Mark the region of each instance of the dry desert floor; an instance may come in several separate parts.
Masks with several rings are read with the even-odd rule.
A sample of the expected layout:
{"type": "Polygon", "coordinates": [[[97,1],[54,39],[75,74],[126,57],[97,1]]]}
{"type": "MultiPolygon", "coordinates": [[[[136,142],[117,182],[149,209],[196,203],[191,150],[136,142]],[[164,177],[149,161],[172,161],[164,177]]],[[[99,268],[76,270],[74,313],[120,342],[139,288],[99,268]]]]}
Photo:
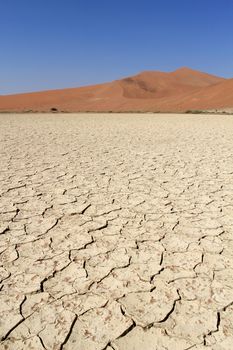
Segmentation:
{"type": "Polygon", "coordinates": [[[233,342],[233,116],[105,114],[78,114],[74,115],[42,114],[29,115],[0,114],[0,336],[0,349],[17,350],[176,350],[232,350],[233,342]]]}

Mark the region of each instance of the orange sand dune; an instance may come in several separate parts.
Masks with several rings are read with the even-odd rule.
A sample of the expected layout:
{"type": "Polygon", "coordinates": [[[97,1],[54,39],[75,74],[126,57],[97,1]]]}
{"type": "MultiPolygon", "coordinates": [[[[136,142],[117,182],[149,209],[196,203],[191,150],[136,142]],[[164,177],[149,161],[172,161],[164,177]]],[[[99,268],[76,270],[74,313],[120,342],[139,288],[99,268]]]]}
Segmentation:
{"type": "Polygon", "coordinates": [[[51,111],[51,109],[56,109],[59,111],[74,112],[83,111],[115,111],[164,111],[171,112],[201,109],[210,109],[229,108],[233,107],[233,79],[225,79],[197,71],[187,68],[182,68],[172,72],[168,73],[153,71],[146,71],[137,75],[108,83],[78,88],[56,90],[4,96],[0,96],[0,111],[51,111]]]}

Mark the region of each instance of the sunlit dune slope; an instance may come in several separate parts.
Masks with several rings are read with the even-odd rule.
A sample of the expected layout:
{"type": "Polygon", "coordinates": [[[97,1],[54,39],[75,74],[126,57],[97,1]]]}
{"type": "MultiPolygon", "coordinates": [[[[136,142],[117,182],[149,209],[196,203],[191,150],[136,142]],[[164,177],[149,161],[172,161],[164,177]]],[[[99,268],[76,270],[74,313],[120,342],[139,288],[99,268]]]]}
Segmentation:
{"type": "Polygon", "coordinates": [[[156,71],[146,71],[133,76],[107,83],[97,85],[75,88],[59,90],[55,90],[4,96],[0,96],[0,111],[48,111],[55,110],[68,112],[103,111],[107,112],[111,111],[115,112],[126,111],[164,111],[171,112],[202,109],[203,110],[208,109],[233,107],[233,79],[225,79],[187,68],[182,68],[175,71],[168,73],[156,71]]]}

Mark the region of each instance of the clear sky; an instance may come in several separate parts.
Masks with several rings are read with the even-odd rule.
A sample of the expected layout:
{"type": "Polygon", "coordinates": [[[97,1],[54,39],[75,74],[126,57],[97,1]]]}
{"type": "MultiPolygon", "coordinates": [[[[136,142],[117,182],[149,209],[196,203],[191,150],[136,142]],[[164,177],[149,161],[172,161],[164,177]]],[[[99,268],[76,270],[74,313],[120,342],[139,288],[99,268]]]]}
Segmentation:
{"type": "Polygon", "coordinates": [[[225,77],[233,77],[233,0],[228,0],[0,0],[0,94],[79,86],[114,80],[126,76],[132,75],[144,70],[155,70],[172,71],[182,66],[186,66],[225,77]]]}

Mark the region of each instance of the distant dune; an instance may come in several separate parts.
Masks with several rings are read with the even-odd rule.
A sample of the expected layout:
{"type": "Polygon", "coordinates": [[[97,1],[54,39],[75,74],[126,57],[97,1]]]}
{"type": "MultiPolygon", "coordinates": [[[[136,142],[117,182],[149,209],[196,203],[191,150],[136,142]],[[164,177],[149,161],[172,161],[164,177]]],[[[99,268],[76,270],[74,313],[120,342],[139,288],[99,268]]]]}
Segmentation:
{"type": "Polygon", "coordinates": [[[146,71],[137,75],[108,83],[78,88],[46,91],[4,96],[0,96],[0,111],[9,111],[22,112],[26,111],[41,112],[47,112],[53,110],[68,112],[83,112],[87,111],[100,112],[109,112],[138,111],[145,112],[149,111],[156,112],[184,112],[188,110],[203,110],[224,109],[233,108],[233,79],[225,79],[197,71],[187,68],[182,68],[172,72],[168,73],[153,71],[146,71]]]}

